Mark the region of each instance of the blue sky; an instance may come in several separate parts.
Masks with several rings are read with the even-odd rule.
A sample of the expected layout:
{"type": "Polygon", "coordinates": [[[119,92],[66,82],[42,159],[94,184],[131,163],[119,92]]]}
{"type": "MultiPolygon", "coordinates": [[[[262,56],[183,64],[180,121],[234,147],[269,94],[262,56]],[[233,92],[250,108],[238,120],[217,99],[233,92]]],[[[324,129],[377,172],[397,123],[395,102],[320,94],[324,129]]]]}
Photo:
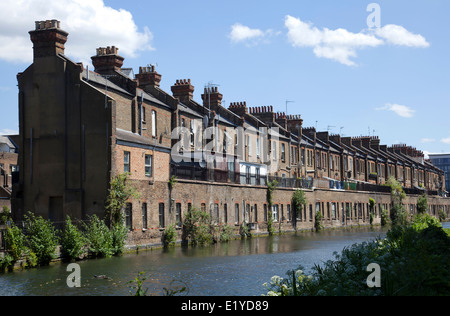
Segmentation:
{"type": "Polygon", "coordinates": [[[34,20],[59,19],[63,29],[70,33],[65,52],[70,58],[88,64],[97,47],[116,45],[125,59],[125,67],[132,67],[136,73],[141,65],[157,64],[157,71],[162,74],[161,87],[168,92],[177,79],[190,79],[195,87],[194,99],[200,102],[203,88],[210,82],[218,85],[226,103],[246,101],[249,106],[273,105],[276,111],[286,111],[286,100],[295,101],[288,104],[288,114],[301,114],[305,125],[347,136],[378,135],[383,144],[405,143],[427,152],[450,152],[450,88],[450,41],[447,33],[450,28],[450,2],[445,0],[416,1],[330,0],[304,1],[202,1],[73,0],[69,1],[43,0],[24,0],[20,7],[12,0],[2,0],[0,7],[0,38],[4,44],[0,53],[0,114],[0,133],[18,130],[17,90],[16,74],[30,65],[32,45],[27,32],[34,29],[34,20]],[[379,8],[380,26],[369,28],[367,6],[375,2],[379,8]]]}

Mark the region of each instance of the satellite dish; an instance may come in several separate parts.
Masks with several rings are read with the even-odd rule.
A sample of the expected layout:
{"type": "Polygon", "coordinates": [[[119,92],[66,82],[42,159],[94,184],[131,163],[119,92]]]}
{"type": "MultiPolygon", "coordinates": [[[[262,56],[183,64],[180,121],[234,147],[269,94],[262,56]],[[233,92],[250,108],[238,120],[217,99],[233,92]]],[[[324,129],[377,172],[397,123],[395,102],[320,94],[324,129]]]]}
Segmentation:
{"type": "Polygon", "coordinates": [[[203,118],[203,123],[205,130],[208,126],[209,122],[208,116],[206,114],[203,118]]]}

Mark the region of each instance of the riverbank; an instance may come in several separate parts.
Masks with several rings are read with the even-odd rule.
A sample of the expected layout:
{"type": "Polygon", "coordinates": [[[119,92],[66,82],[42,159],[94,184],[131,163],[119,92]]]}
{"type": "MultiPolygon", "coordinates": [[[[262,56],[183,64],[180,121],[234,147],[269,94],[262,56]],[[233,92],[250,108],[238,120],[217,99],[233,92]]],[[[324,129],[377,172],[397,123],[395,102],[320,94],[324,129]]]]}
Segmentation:
{"type": "Polygon", "coordinates": [[[300,268],[293,267],[286,272],[286,277],[274,276],[265,285],[268,296],[418,296],[450,296],[450,237],[448,223],[441,224],[437,219],[426,214],[417,215],[410,223],[394,226],[386,233],[386,238],[354,245],[334,254],[335,258],[314,267],[312,273],[308,274],[300,268]]]}
{"type": "Polygon", "coordinates": [[[81,272],[81,289],[67,288],[66,279],[70,273],[66,271],[67,266],[66,262],[58,262],[39,269],[32,269],[3,274],[0,278],[0,295],[116,295],[130,295],[129,281],[135,279],[140,272],[145,272],[146,279],[142,286],[149,289],[148,295],[164,295],[164,288],[172,288],[184,283],[190,289],[186,294],[190,296],[259,296],[265,292],[262,284],[279,271],[286,271],[292,267],[300,264],[311,270],[316,262],[317,264],[333,258],[331,254],[355,243],[374,239],[385,234],[385,229],[378,227],[362,227],[358,229],[338,230],[326,230],[319,232],[308,231],[247,239],[237,239],[224,243],[219,243],[207,246],[161,248],[157,250],[126,253],[119,257],[78,261],[81,272]],[[95,279],[93,275],[107,275],[108,280],[95,279]]]}

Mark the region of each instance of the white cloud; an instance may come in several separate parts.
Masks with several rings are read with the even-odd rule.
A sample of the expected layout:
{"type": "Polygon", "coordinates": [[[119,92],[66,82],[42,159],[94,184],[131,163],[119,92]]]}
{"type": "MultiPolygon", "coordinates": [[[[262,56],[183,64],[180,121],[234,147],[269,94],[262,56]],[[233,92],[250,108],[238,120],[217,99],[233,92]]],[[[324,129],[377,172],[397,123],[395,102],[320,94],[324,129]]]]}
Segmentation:
{"type": "Polygon", "coordinates": [[[243,25],[239,23],[235,23],[235,24],[231,26],[231,31],[228,36],[233,43],[238,43],[242,42],[248,45],[255,45],[259,43],[264,40],[265,41],[270,36],[279,34],[273,31],[274,30],[269,29],[265,31],[255,28],[253,29],[247,26],[243,25]]]}
{"type": "Polygon", "coordinates": [[[364,30],[358,33],[354,33],[342,28],[331,30],[327,28],[319,29],[311,24],[289,15],[288,14],[285,18],[285,26],[288,30],[287,37],[292,46],[297,47],[312,47],[314,53],[317,57],[331,59],[339,62],[345,65],[352,66],[357,65],[351,58],[357,58],[357,49],[371,48],[381,46],[387,43],[411,47],[428,47],[429,45],[422,36],[411,33],[401,26],[393,25],[387,25],[382,28],[375,30],[364,30]]]}
{"type": "Polygon", "coordinates": [[[390,24],[380,28],[375,29],[375,34],[380,37],[386,40],[390,44],[398,45],[402,46],[413,47],[425,48],[431,46],[424,37],[419,34],[414,34],[410,32],[401,26],[390,24]]]}
{"type": "Polygon", "coordinates": [[[422,138],[421,141],[421,143],[431,143],[437,141],[433,138],[422,138]]]}
{"type": "Polygon", "coordinates": [[[382,107],[376,108],[376,110],[386,110],[391,111],[402,117],[409,118],[413,117],[416,111],[406,106],[397,104],[391,104],[389,103],[382,107]]]}
{"type": "Polygon", "coordinates": [[[77,61],[90,62],[90,57],[95,54],[96,47],[115,46],[119,48],[119,54],[125,57],[136,57],[140,52],[152,50],[151,42],[153,35],[147,27],[140,31],[134,21],[130,12],[122,9],[117,10],[105,5],[104,0],[70,0],[66,1],[52,0],[1,0],[0,5],[0,39],[2,46],[0,53],[0,59],[12,62],[32,63],[32,45],[28,32],[35,28],[35,21],[54,19],[61,21],[61,28],[69,33],[68,40],[66,44],[66,54],[77,61]]]}
{"type": "Polygon", "coordinates": [[[450,137],[446,138],[441,139],[441,142],[445,144],[450,144],[450,137]]]}

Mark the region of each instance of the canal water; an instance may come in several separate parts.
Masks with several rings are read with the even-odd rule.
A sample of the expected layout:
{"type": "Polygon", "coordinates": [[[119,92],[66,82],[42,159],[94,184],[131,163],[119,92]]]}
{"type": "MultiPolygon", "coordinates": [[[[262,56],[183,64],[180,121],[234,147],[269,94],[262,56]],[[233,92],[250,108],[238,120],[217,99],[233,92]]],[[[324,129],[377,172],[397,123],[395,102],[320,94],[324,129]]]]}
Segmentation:
{"type": "Polygon", "coordinates": [[[176,247],[166,250],[148,250],[112,258],[89,260],[79,262],[81,274],[81,288],[68,288],[66,280],[72,271],[66,272],[68,263],[56,263],[46,267],[3,274],[0,274],[0,295],[30,295],[67,296],[112,295],[128,296],[135,292],[130,281],[135,279],[141,271],[146,279],[143,284],[143,288],[148,290],[147,295],[164,295],[164,288],[175,290],[185,286],[188,290],[181,294],[192,296],[259,296],[267,292],[263,286],[273,275],[285,276],[285,272],[301,265],[307,273],[316,264],[320,264],[329,259],[334,259],[333,251],[339,252],[345,247],[384,236],[386,231],[381,228],[357,228],[359,229],[323,231],[318,233],[306,232],[269,237],[260,237],[203,247],[176,247]],[[107,278],[94,277],[102,275],[107,278]]]}

